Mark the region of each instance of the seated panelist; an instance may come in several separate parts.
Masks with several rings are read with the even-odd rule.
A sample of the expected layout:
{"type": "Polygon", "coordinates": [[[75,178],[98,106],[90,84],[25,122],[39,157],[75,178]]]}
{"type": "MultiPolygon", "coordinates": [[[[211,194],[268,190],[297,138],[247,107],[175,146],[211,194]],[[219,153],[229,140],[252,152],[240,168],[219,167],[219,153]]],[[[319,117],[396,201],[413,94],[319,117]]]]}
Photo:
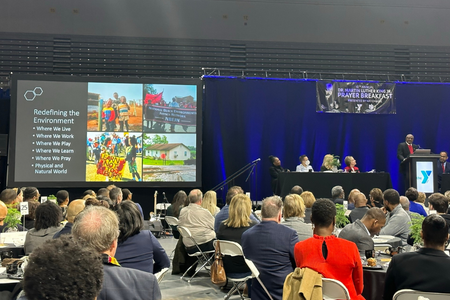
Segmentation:
{"type": "Polygon", "coordinates": [[[303,155],[299,157],[300,165],[299,164],[296,168],[296,172],[314,172],[314,171],[307,156],[305,155],[303,155]]]}
{"type": "Polygon", "coordinates": [[[352,173],[358,173],[360,172],[358,167],[356,167],[356,160],[351,156],[346,156],[344,161],[346,165],[346,166],[344,169],[345,172],[352,173]]]}

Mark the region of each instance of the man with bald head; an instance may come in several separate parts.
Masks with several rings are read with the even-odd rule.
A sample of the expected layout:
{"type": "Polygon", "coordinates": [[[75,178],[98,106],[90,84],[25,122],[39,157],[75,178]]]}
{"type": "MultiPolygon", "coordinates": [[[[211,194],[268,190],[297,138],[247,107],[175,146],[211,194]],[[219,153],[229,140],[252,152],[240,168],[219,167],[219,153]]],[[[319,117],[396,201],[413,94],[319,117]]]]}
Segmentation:
{"type": "Polygon", "coordinates": [[[67,222],[62,230],[56,233],[53,237],[54,239],[58,238],[62,235],[67,234],[71,234],[72,228],[75,218],[85,207],[85,200],[81,199],[76,199],[78,200],[74,200],[68,205],[67,214],[67,222]]]}
{"type": "Polygon", "coordinates": [[[357,193],[354,197],[355,204],[355,208],[350,212],[349,219],[352,223],[360,219],[365,215],[369,208],[365,205],[367,205],[367,200],[366,196],[362,193],[357,193]]]}
{"type": "MultiPolygon", "coordinates": [[[[203,194],[199,189],[195,189],[190,192],[188,197],[190,204],[182,209],[179,216],[179,226],[184,226],[191,232],[192,236],[202,251],[214,250],[213,242],[216,237],[216,234],[214,230],[214,218],[209,211],[201,207],[203,194]]],[[[183,242],[186,247],[186,251],[191,254],[198,252],[197,248],[191,240],[187,239],[183,239],[183,242]]]]}
{"type": "MultiPolygon", "coordinates": [[[[403,142],[398,145],[397,152],[397,157],[400,162],[401,163],[407,159],[410,155],[411,154],[413,154],[418,147],[417,145],[413,144],[414,138],[413,134],[408,134],[405,139],[405,142],[403,142]]],[[[409,178],[407,172],[407,166],[404,164],[400,164],[400,173],[402,177],[404,190],[402,192],[409,188],[409,178]]]]}

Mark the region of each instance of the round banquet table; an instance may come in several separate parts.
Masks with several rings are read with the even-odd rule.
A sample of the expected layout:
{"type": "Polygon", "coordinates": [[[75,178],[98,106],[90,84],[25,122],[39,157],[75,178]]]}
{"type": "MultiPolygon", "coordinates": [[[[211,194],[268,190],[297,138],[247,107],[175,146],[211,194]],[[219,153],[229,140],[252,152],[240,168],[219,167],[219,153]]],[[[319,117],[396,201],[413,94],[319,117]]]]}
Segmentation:
{"type": "Polygon", "coordinates": [[[385,285],[386,269],[378,270],[373,270],[364,268],[363,273],[364,287],[362,295],[367,300],[378,300],[383,299],[384,285],[385,285]]]}

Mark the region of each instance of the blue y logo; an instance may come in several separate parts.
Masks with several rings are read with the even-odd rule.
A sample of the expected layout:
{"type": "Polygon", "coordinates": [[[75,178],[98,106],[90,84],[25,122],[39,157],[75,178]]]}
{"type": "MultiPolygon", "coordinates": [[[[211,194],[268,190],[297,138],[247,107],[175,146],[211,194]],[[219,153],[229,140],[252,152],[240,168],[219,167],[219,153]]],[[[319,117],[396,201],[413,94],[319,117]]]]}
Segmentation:
{"type": "Polygon", "coordinates": [[[428,181],[432,171],[426,171],[422,170],[421,172],[423,176],[423,179],[422,184],[426,184],[428,181]]]}

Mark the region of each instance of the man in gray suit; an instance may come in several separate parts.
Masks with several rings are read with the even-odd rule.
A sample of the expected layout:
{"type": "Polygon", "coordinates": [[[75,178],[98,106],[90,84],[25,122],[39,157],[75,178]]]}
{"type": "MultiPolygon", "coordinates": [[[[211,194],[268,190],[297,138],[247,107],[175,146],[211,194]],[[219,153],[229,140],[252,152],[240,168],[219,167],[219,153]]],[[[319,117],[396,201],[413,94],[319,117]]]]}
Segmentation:
{"type": "Polygon", "coordinates": [[[370,208],[363,217],[363,218],[345,226],[339,235],[339,237],[353,242],[357,245],[360,254],[364,255],[366,250],[374,250],[374,243],[372,237],[380,232],[381,228],[385,225],[386,217],[383,211],[379,208],[370,208]]]}

